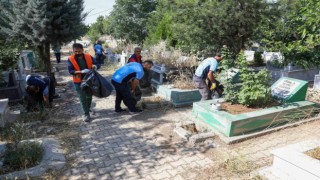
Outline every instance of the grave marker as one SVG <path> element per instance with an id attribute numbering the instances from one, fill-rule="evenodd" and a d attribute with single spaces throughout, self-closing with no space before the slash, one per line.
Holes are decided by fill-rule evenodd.
<path id="1" fill-rule="evenodd" d="M 4 126 L 6 123 L 6 118 L 8 114 L 8 105 L 9 99 L 0 99 L 0 127 L 4 127 Z"/>
<path id="2" fill-rule="evenodd" d="M 305 100 L 308 84 L 308 83 L 309 82 L 296 79 L 284 77 L 283 77 L 280 79 L 272 85 L 271 89 L 271 93 L 274 98 L 288 103 L 291 102 L 303 101 Z"/>
<path id="3" fill-rule="evenodd" d="M 320 90 L 320 75 L 315 75 L 314 82 L 314 86 L 312 87 L 316 90 Z"/>
<path id="4" fill-rule="evenodd" d="M 166 69 L 164 64 L 160 65 L 154 65 L 151 70 L 152 70 L 152 80 L 151 78 L 152 83 L 157 84 L 155 85 L 159 85 L 163 84 L 163 80 L 165 71 Z"/>

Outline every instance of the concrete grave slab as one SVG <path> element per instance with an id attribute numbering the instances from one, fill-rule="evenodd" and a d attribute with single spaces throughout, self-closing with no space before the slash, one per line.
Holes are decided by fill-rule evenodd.
<path id="1" fill-rule="evenodd" d="M 198 89 L 186 90 L 184 90 L 171 87 L 173 86 L 167 85 L 158 85 L 157 88 L 157 94 L 162 97 L 171 102 L 174 106 L 175 107 L 179 107 L 183 106 L 190 105 L 194 102 L 202 100 L 201 99 L 201 95 Z"/>
<path id="2" fill-rule="evenodd" d="M 247 134 L 264 129 L 270 127 L 282 125 L 283 123 L 296 121 L 307 118 L 311 114 L 316 110 L 315 106 L 316 104 L 312 102 L 304 101 L 296 102 L 259 110 L 251 112 L 233 115 L 225 111 L 218 111 L 212 109 L 212 100 L 207 101 L 202 101 L 193 103 L 193 114 L 196 118 L 196 121 L 199 121 L 216 130 L 228 137 Z"/>
<path id="3" fill-rule="evenodd" d="M 307 141 L 287 146 L 271 151 L 274 156 L 273 165 L 270 167 L 264 168 L 259 171 L 261 175 L 263 175 L 270 179 L 276 178 L 281 179 L 297 179 L 320 180 L 320 160 L 311 157 L 305 154 L 305 152 L 320 147 L 320 139 L 316 139 Z"/>

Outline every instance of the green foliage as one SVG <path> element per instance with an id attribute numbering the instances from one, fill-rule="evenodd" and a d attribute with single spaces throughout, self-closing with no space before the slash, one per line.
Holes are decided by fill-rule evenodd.
<path id="1" fill-rule="evenodd" d="M 14 67 L 19 59 L 18 56 L 19 53 L 22 48 L 22 44 L 19 42 L 12 41 L 10 42 L 6 42 L 0 43 L 0 72 L 1 70 L 4 71 L 11 69 L 9 68 L 14 68 Z"/>
<path id="2" fill-rule="evenodd" d="M 11 1 L 0 1 L 0 6 L 5 8 L 2 13 L 6 16 L 1 20 L 7 20 L 8 26 L 0 27 L 1 33 L 5 34 L 8 39 L 17 38 L 26 41 L 33 46 L 38 48 L 39 52 L 40 58 L 45 63 L 48 74 L 51 72 L 50 55 L 50 44 L 58 43 L 60 44 L 69 42 L 83 35 L 86 31 L 86 27 L 83 22 L 86 14 L 82 14 L 83 8 L 83 0 L 13 0 Z"/>
<path id="3" fill-rule="evenodd" d="M 238 63 L 240 70 L 240 75 L 242 83 L 242 86 L 238 96 L 238 102 L 243 105 L 253 107 L 262 107 L 268 104 L 271 100 L 271 94 L 270 85 L 269 83 L 271 79 L 270 75 L 268 71 L 269 70 L 264 69 L 256 73 L 253 72 L 248 69 L 248 65 L 245 57 L 243 53 L 240 53 L 238 57 Z"/>
<path id="4" fill-rule="evenodd" d="M 262 44 L 270 50 L 281 51 L 285 57 L 286 63 L 290 63 L 307 68 L 320 65 L 319 59 L 320 55 L 320 36 L 319 32 L 320 26 L 320 10 L 319 12 L 320 1 L 316 0 L 280 0 L 269 6 L 275 12 L 269 16 L 265 16 L 262 22 L 256 30 L 256 39 Z"/>
<path id="5" fill-rule="evenodd" d="M 42 158 L 43 154 L 43 150 L 40 143 L 32 142 L 23 142 L 25 143 L 20 144 L 18 148 L 16 150 L 14 147 L 10 146 L 7 145 L 7 149 L 5 154 L 4 157 L 3 165 L 3 170 L 11 171 L 15 171 L 22 170 L 26 168 L 33 167 L 39 164 Z"/>
<path id="6" fill-rule="evenodd" d="M 262 52 L 256 51 L 255 50 L 254 57 L 254 65 L 257 66 L 263 66 L 264 64 L 264 62 L 262 58 Z"/>
<path id="7" fill-rule="evenodd" d="M 238 102 L 238 93 L 239 89 L 237 87 L 232 81 L 232 79 L 224 78 L 223 77 L 219 79 L 222 79 L 221 83 L 225 86 L 224 91 L 225 96 L 224 97 L 227 102 L 236 103 Z M 223 59 L 221 62 L 221 66 L 219 66 L 222 70 L 221 76 L 222 75 L 228 77 L 229 77 L 228 73 L 230 69 L 235 67 L 235 57 L 227 48 L 223 48 L 222 51 L 222 55 Z"/>
<path id="8" fill-rule="evenodd" d="M 151 0 L 116 0 L 116 2 L 111 13 L 109 17 L 108 33 L 114 37 L 120 39 L 125 39 L 134 43 L 142 43 L 145 38 L 147 31 L 146 26 L 147 20 L 155 9 L 156 7 L 157 1 Z"/>
<path id="9" fill-rule="evenodd" d="M 104 16 L 99 16 L 97 19 L 97 21 L 95 23 L 91 24 L 87 33 L 87 35 L 92 43 L 95 43 L 102 35 L 107 34 L 108 24 L 109 23 L 107 18 L 102 17 Z"/>
<path id="10" fill-rule="evenodd" d="M 225 84 L 224 82 L 225 88 L 224 92 L 225 96 L 225 100 L 234 104 L 237 103 L 247 106 L 252 107 L 263 107 L 267 105 L 272 100 L 271 95 L 270 85 L 269 83 L 271 79 L 269 72 L 265 68 L 257 73 L 253 72 L 252 70 L 248 69 L 248 64 L 245 57 L 243 51 L 238 55 L 237 60 L 238 66 L 240 70 L 240 78 L 242 83 L 241 86 L 235 84 L 229 79 Z M 227 67 L 230 68 L 232 67 Z"/>
<path id="11" fill-rule="evenodd" d="M 144 44 L 145 46 L 149 47 L 158 43 L 163 40 L 167 40 L 168 42 L 172 42 L 171 37 L 172 39 L 172 33 L 173 33 L 170 26 L 171 25 L 172 17 L 173 12 L 167 10 L 163 5 L 163 3 L 158 3 L 161 4 L 157 6 L 157 10 L 155 11 L 158 13 L 154 13 L 148 20 L 147 27 L 148 31 L 148 35 Z"/>
<path id="12" fill-rule="evenodd" d="M 264 1 L 248 0 L 229 0 L 223 1 L 215 0 L 209 1 L 189 0 L 185 1 L 179 0 L 164 0 L 160 2 L 155 13 L 149 20 L 148 27 L 149 35 L 148 40 L 153 44 L 157 41 L 163 40 L 163 38 L 166 38 L 168 45 L 182 49 L 184 51 L 194 53 L 209 48 L 220 49 L 224 44 L 236 55 L 249 41 L 253 33 L 255 28 L 260 21 L 263 14 L 269 11 L 267 5 Z"/>

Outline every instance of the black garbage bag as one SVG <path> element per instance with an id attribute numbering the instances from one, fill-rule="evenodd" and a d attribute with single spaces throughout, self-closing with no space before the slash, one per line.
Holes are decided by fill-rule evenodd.
<path id="1" fill-rule="evenodd" d="M 113 86 L 102 76 L 96 71 L 95 70 L 91 70 L 90 72 L 86 74 L 82 81 L 80 86 L 83 91 L 89 91 L 93 94 L 92 95 L 100 98 L 107 97 L 110 95 L 113 89 Z"/>

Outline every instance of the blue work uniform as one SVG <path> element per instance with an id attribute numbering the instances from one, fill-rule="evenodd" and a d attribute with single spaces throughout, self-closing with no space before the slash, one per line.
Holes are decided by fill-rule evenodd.
<path id="1" fill-rule="evenodd" d="M 49 96 L 49 102 L 51 102 L 53 101 L 53 97 L 55 93 L 55 88 L 53 80 L 48 77 L 44 77 L 44 78 L 39 75 L 35 74 L 36 75 L 28 75 L 26 78 L 26 83 L 29 87 L 30 86 L 32 85 L 40 88 L 39 93 L 43 94 L 41 95 L 44 96 Z"/>
<path id="2" fill-rule="evenodd" d="M 119 69 L 113 74 L 112 79 L 112 84 L 114 85 L 116 92 L 115 109 L 116 113 L 117 111 L 121 111 L 121 102 L 123 101 L 130 111 L 133 112 L 137 111 L 136 106 L 137 101 L 132 97 L 128 83 L 130 80 L 135 79 L 139 80 L 143 77 L 144 73 L 143 67 L 142 67 L 140 63 L 133 62 L 128 64 L 127 64 Z"/>
<path id="3" fill-rule="evenodd" d="M 198 89 L 202 97 L 201 101 L 202 100 L 206 100 L 211 99 L 211 93 L 208 86 L 211 86 L 211 82 L 209 80 L 209 84 L 207 85 L 205 81 L 206 81 L 209 71 L 216 72 L 217 69 L 219 64 L 217 60 L 215 58 L 211 57 L 212 58 L 208 58 L 201 62 L 199 66 L 197 68 L 193 77 L 193 82 Z"/>
<path id="4" fill-rule="evenodd" d="M 99 64 L 104 64 L 104 60 L 105 56 L 103 54 L 103 49 L 102 45 L 98 44 L 95 44 L 94 47 L 96 59 Z"/>

